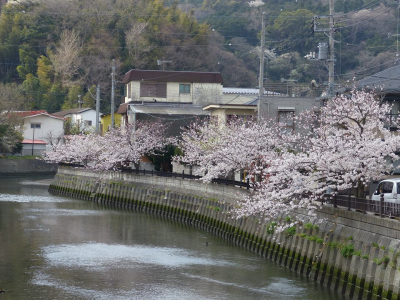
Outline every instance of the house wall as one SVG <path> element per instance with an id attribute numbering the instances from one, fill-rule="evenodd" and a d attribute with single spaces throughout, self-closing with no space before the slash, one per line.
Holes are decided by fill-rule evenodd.
<path id="1" fill-rule="evenodd" d="M 83 112 L 79 115 L 80 119 L 81 128 L 84 129 L 90 129 L 94 130 L 96 126 L 96 111 L 94 110 L 89 110 L 84 112 Z M 85 126 L 85 121 L 91 121 L 92 126 Z"/>
<path id="2" fill-rule="evenodd" d="M 271 118 L 278 118 L 278 107 L 295 107 L 295 114 L 299 113 L 299 112 L 311 109 L 317 105 L 316 98 L 312 98 L 288 97 L 273 97 L 264 99 L 261 103 L 261 113 L 263 116 L 267 116 Z"/>
<path id="3" fill-rule="evenodd" d="M 126 85 L 126 91 L 129 90 L 128 85 L 130 85 L 130 98 L 127 91 L 125 97 L 125 103 L 132 101 L 139 101 L 154 102 L 154 100 L 160 101 L 177 102 L 192 102 L 196 105 L 201 105 L 207 103 L 219 103 L 222 98 L 222 85 L 213 83 L 196 83 L 178 82 L 180 83 L 172 82 L 168 82 L 167 87 L 166 98 L 150 97 L 140 97 L 140 82 L 132 81 Z M 190 84 L 190 94 L 181 94 L 179 91 L 179 84 Z"/>
<path id="4" fill-rule="evenodd" d="M 95 130 L 96 124 L 96 111 L 91 109 L 91 110 L 86 111 L 79 113 L 69 114 L 64 117 L 70 118 L 72 124 L 79 124 L 80 128 L 80 130 Z M 91 121 L 92 125 L 90 126 L 85 126 L 85 121 Z"/>
<path id="5" fill-rule="evenodd" d="M 33 131 L 35 131 L 34 136 L 35 140 L 45 140 L 51 132 L 53 138 L 63 134 L 63 127 L 64 121 L 60 119 L 56 119 L 45 115 L 39 115 L 32 117 L 24 119 L 23 134 L 25 139 L 33 139 Z M 33 130 L 31 127 L 31 123 L 37 123 L 41 124 L 41 128 Z"/>
<path id="6" fill-rule="evenodd" d="M 111 127 L 111 114 L 103 115 L 100 122 L 102 126 L 102 134 L 104 134 L 108 129 L 110 125 Z M 114 113 L 114 125 L 120 126 L 121 125 L 121 121 L 122 117 L 121 114 Z"/>
<path id="7" fill-rule="evenodd" d="M 223 124 L 225 124 L 227 120 L 227 117 L 228 115 L 245 116 L 247 115 L 252 116 L 250 115 L 255 116 L 256 114 L 255 110 L 241 109 L 234 108 L 230 109 L 224 109 L 220 108 L 222 109 L 214 109 L 211 111 L 211 115 L 212 117 L 215 116 L 218 118 L 218 123 Z"/>

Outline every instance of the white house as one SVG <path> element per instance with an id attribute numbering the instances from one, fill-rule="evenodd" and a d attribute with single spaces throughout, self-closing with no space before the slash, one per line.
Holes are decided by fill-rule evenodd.
<path id="1" fill-rule="evenodd" d="M 22 155 L 40 155 L 45 150 L 49 140 L 50 136 L 54 139 L 62 135 L 64 131 L 63 127 L 65 118 L 61 117 L 50 114 L 45 111 L 21 111 L 15 113 L 23 120 L 22 128 L 22 132 L 24 139 L 22 143 L 23 144 Z"/>
<path id="2" fill-rule="evenodd" d="M 186 103 L 191 103 L 195 106 L 201 106 L 210 103 L 220 103 L 223 94 L 222 77 L 220 73 L 214 72 L 200 72 L 178 71 L 142 70 L 131 70 L 125 74 L 123 81 L 125 84 L 125 94 L 124 103 L 132 102 L 137 102 L 141 101 L 146 102 L 163 102 Z"/>
<path id="3" fill-rule="evenodd" d="M 80 131 L 94 131 L 96 126 L 96 110 L 95 110 L 91 108 L 73 108 L 75 109 L 71 109 L 58 112 L 54 113 L 54 115 L 65 118 L 71 120 L 72 124 L 80 126 L 79 127 Z"/>

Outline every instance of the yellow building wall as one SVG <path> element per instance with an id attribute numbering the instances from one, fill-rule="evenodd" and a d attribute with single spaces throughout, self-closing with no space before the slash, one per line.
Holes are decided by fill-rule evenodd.
<path id="1" fill-rule="evenodd" d="M 104 134 L 108 129 L 110 125 L 111 127 L 111 114 L 106 114 L 108 115 L 102 115 L 100 122 L 101 124 L 101 134 L 104 135 Z M 122 115 L 117 113 L 115 113 L 114 116 L 114 125 L 116 126 L 120 126 L 121 124 Z"/>

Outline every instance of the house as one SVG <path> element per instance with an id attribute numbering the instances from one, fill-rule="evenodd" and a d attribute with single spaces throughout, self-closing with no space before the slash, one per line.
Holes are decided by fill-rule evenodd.
<path id="1" fill-rule="evenodd" d="M 212 72 L 167 71 L 153 70 L 131 70 L 124 75 L 123 82 L 125 85 L 125 94 L 124 103 L 132 102 L 162 102 L 185 103 L 191 103 L 195 106 L 201 106 L 207 103 L 218 103 L 222 100 L 223 89 L 222 85 L 223 81 L 220 73 Z"/>
<path id="2" fill-rule="evenodd" d="M 222 77 L 220 73 L 214 72 L 165 71 L 155 70 L 131 70 L 125 74 L 123 81 L 125 84 L 125 96 L 123 102 L 118 109 L 118 113 L 122 115 L 122 124 L 132 123 L 138 120 L 142 120 L 155 119 L 167 122 L 171 124 L 169 135 L 176 136 L 181 132 L 181 127 L 186 126 L 193 120 L 209 115 L 209 112 L 203 110 L 201 106 L 211 103 L 220 103 L 223 95 Z"/>
<path id="3" fill-rule="evenodd" d="M 45 111 L 22 111 L 14 113 L 23 120 L 21 129 L 24 139 L 21 144 L 23 144 L 22 155 L 41 155 L 48 145 L 50 141 L 49 142 L 50 137 L 54 140 L 63 135 L 64 129 L 63 129 L 65 118 L 48 113 Z"/>
<path id="4" fill-rule="evenodd" d="M 61 117 L 66 118 L 70 120 L 72 124 L 78 126 L 80 132 L 87 131 L 94 131 L 96 127 L 96 110 L 95 110 L 91 108 L 73 108 L 75 109 L 71 109 L 58 112 L 54 113 L 54 115 Z"/>
<path id="5" fill-rule="evenodd" d="M 293 120 L 294 116 L 302 111 L 309 110 L 313 108 L 319 104 L 315 95 L 321 93 L 322 89 L 312 89 L 309 85 L 284 82 L 286 83 L 271 83 L 266 85 L 260 105 L 261 116 L 267 118 L 274 119 L 281 123 L 285 123 L 288 129 L 296 130 Z M 222 101 L 218 104 L 213 104 L 206 105 L 202 108 L 210 112 L 212 117 L 216 118 L 222 122 L 226 122 L 230 115 L 247 115 L 258 116 L 258 107 L 259 89 L 253 88 L 224 88 Z"/>
<path id="6" fill-rule="evenodd" d="M 362 88 L 368 90 L 372 90 L 380 96 L 382 97 L 382 101 L 389 102 L 392 106 L 391 119 L 397 118 L 399 116 L 400 108 L 400 64 L 397 64 L 394 66 L 377 73 L 360 80 L 356 84 L 357 88 Z M 397 130 L 398 129 L 396 125 L 391 122 L 387 125 L 393 130 Z"/>
<path id="7" fill-rule="evenodd" d="M 398 117 L 400 112 L 400 64 L 396 64 L 389 68 L 379 72 L 360 80 L 356 82 L 356 87 L 368 90 L 372 90 L 384 101 L 390 103 L 392 107 L 389 124 L 386 125 L 390 130 L 394 131 L 398 131 L 398 127 L 396 123 L 392 121 Z M 376 188 L 378 182 L 371 182 L 369 189 L 370 196 Z M 400 176 L 400 168 L 394 171 L 393 175 Z M 394 163 L 395 167 L 400 165 L 400 161 L 395 161 Z"/>

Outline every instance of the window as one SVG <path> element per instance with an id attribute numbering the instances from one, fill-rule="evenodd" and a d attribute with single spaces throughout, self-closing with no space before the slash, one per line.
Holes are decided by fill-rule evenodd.
<path id="1" fill-rule="evenodd" d="M 30 125 L 32 126 L 29 126 L 33 129 L 40 129 L 41 128 L 41 124 L 39 123 L 31 123 Z"/>
<path id="2" fill-rule="evenodd" d="M 378 194 L 383 193 L 392 193 L 393 187 L 393 182 L 381 182 L 378 187 L 377 190 Z"/>
<path id="3" fill-rule="evenodd" d="M 155 83 L 141 82 L 140 85 L 140 97 L 151 97 L 166 98 L 166 83 Z"/>
<path id="4" fill-rule="evenodd" d="M 278 122 L 280 127 L 289 129 L 294 130 L 294 108 L 278 108 Z"/>
<path id="5" fill-rule="evenodd" d="M 190 94 L 190 84 L 180 84 L 179 87 L 179 93 L 182 94 Z"/>
<path id="6" fill-rule="evenodd" d="M 131 83 L 128 83 L 127 86 L 127 97 L 130 98 L 131 98 Z"/>
<path id="7" fill-rule="evenodd" d="M 92 121 L 90 120 L 85 120 L 84 122 L 84 126 L 87 127 L 92 126 Z"/>

